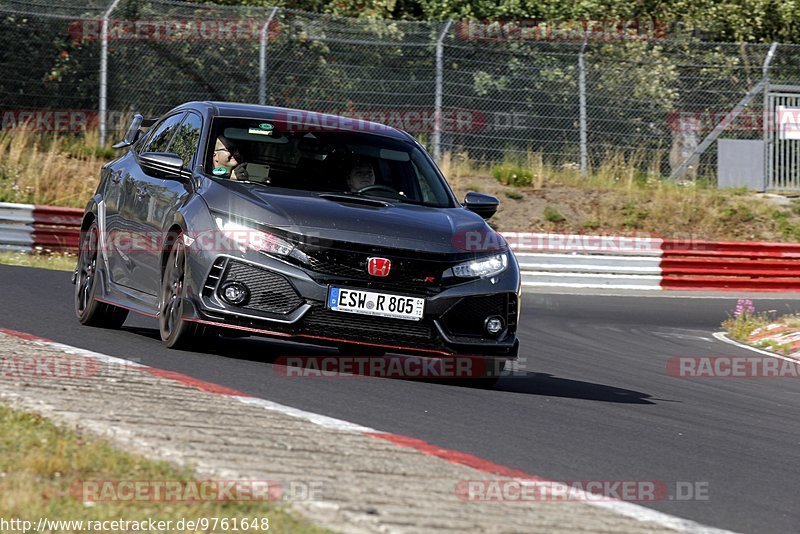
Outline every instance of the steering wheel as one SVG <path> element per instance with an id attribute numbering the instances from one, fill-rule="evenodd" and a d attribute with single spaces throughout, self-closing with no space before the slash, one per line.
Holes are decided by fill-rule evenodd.
<path id="1" fill-rule="evenodd" d="M 399 195 L 399 192 L 393 188 L 389 186 L 381 184 L 373 184 L 364 187 L 356 191 L 358 193 L 364 193 L 372 191 L 383 191 L 391 193 L 395 195 Z"/>

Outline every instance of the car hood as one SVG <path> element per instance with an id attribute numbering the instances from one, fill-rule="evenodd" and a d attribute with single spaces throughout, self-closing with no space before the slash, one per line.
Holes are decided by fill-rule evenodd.
<path id="1" fill-rule="evenodd" d="M 464 253 L 467 236 L 496 236 L 494 232 L 480 216 L 463 208 L 435 208 L 411 204 L 391 203 L 387 206 L 371 206 L 322 198 L 318 192 L 279 189 L 271 190 L 263 185 L 233 182 L 222 184 L 211 181 L 201 194 L 211 210 L 235 215 L 271 227 L 307 236 L 372 246 L 405 249 L 447 254 Z"/>

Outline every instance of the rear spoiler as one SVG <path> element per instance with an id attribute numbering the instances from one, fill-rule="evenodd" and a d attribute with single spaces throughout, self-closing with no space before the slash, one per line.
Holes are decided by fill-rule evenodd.
<path id="1" fill-rule="evenodd" d="M 118 149 L 128 147 L 134 144 L 137 140 L 142 132 L 141 128 L 148 128 L 154 125 L 158 119 L 156 118 L 145 119 L 141 114 L 135 114 L 123 139 L 123 140 L 116 144 L 111 148 Z"/>

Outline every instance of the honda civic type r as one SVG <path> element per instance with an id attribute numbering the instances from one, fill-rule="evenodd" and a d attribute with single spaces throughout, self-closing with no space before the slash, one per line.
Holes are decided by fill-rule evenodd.
<path id="1" fill-rule="evenodd" d="M 216 102 L 193 102 L 179 106 L 157 121 L 135 116 L 123 141 L 114 146 L 126 149 L 125 154 L 102 167 L 100 185 L 84 211 L 78 264 L 74 273 L 76 314 L 82 324 L 118 328 L 131 310 L 158 318 L 162 340 L 169 347 L 183 346 L 209 335 L 234 331 L 339 347 L 344 350 L 400 353 L 439 357 L 470 355 L 502 363 L 517 357 L 520 286 L 519 267 L 505 240 L 484 222 L 497 211 L 497 198 L 470 192 L 461 204 L 428 154 L 412 136 L 389 127 L 349 118 L 281 108 Z M 487 375 L 503 367 L 486 365 Z"/>

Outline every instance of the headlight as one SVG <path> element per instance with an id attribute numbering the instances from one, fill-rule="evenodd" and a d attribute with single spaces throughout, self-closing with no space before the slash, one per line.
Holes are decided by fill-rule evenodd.
<path id="1" fill-rule="evenodd" d="M 218 217 L 214 218 L 220 231 L 229 239 L 239 245 L 241 251 L 250 250 L 285 256 L 290 255 L 294 247 L 287 241 L 273 234 Z"/>
<path id="2" fill-rule="evenodd" d="M 505 270 L 508 264 L 508 259 L 507 254 L 500 254 L 492 256 L 486 257 L 462 263 L 453 267 L 454 276 L 468 278 L 481 277 L 481 278 L 493 276 Z"/>

